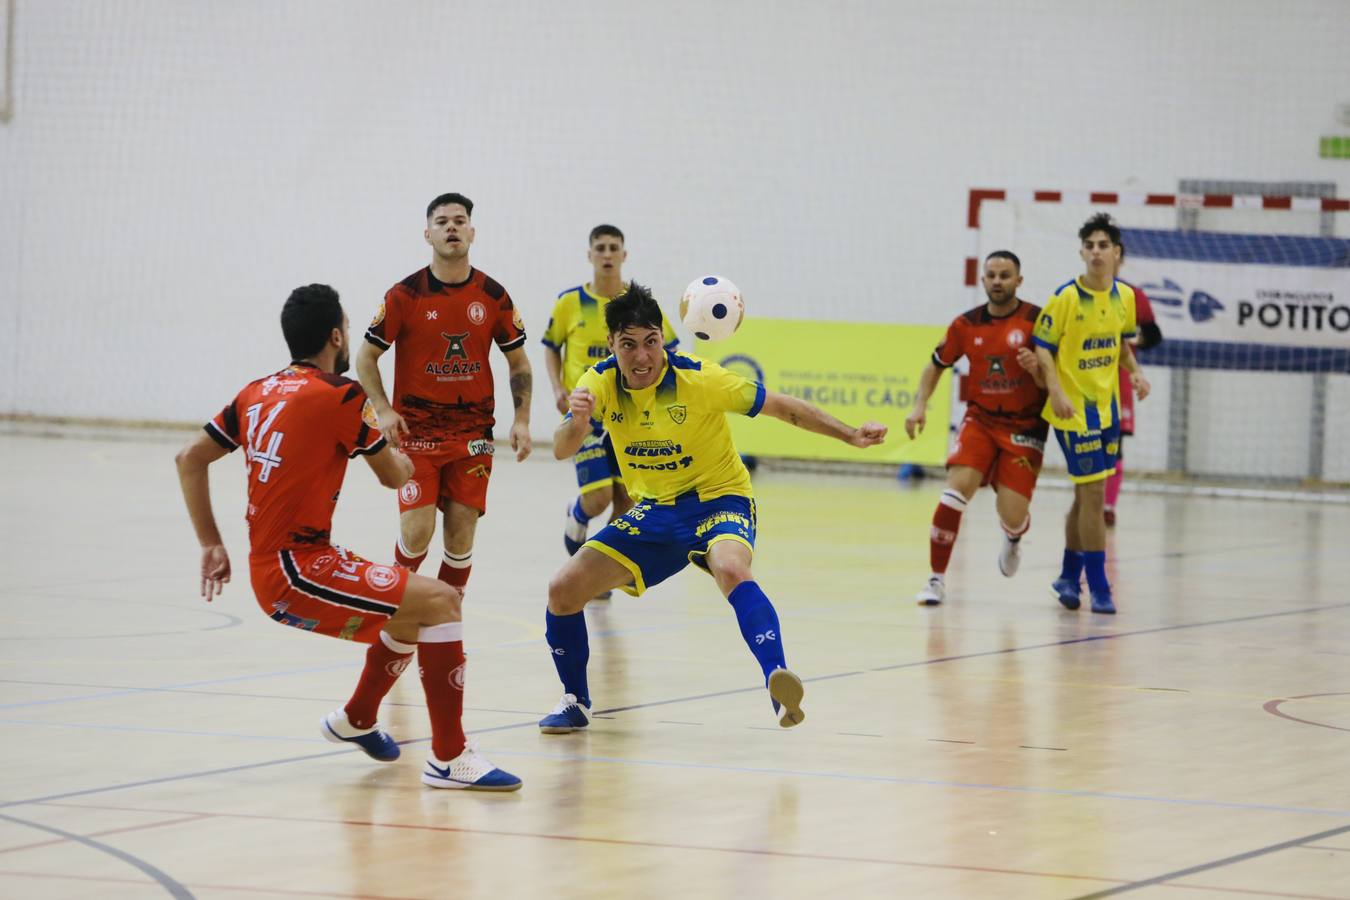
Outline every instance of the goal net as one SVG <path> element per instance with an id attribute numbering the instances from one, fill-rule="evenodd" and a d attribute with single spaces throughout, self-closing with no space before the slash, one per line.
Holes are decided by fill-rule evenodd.
<path id="1" fill-rule="evenodd" d="M 1141 288 L 1149 298 L 1164 341 L 1138 355 L 1154 389 L 1151 398 L 1135 406 L 1135 436 L 1125 441 L 1129 471 L 1161 473 L 1196 481 L 1221 482 L 1247 489 L 1303 487 L 1350 488 L 1350 223 L 1350 201 L 1319 197 L 1212 193 L 1136 195 L 1050 191 L 975 190 L 970 199 L 971 254 L 966 261 L 966 282 L 977 299 L 979 262 L 994 249 L 1011 249 L 1023 260 L 1023 298 L 1041 305 L 1055 288 L 1084 271 L 1078 252 L 1077 230 L 1091 215 L 1104 210 L 1120 225 L 1127 256 L 1119 278 Z"/>

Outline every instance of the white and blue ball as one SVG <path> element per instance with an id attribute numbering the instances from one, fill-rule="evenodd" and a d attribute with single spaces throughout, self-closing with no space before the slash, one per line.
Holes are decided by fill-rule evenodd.
<path id="1" fill-rule="evenodd" d="M 708 275 L 693 281 L 687 288 L 680 302 L 680 320 L 698 340 L 713 342 L 726 339 L 736 331 L 744 318 L 744 306 L 740 290 L 729 280 L 720 276 Z"/>

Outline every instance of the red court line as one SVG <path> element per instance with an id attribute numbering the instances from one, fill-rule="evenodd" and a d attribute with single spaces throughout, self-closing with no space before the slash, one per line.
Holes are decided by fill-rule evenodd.
<path id="1" fill-rule="evenodd" d="M 1263 704 L 1263 710 L 1271 714 L 1284 719 L 1300 723 L 1339 731 L 1350 732 L 1350 728 L 1325 723 L 1293 716 L 1282 711 L 1280 707 L 1283 703 L 1294 700 L 1309 699 L 1334 696 L 1344 696 L 1350 692 L 1328 692 L 1273 699 Z"/>
<path id="2" fill-rule="evenodd" d="M 179 818 L 144 824 L 109 829 L 81 835 L 83 837 L 89 838 L 136 831 L 210 818 L 211 814 L 188 814 Z M 72 843 L 69 838 L 55 838 L 53 839 L 12 847 L 0 848 L 0 854 L 8 853 L 62 844 Z"/>
<path id="3" fill-rule="evenodd" d="M 197 883 L 184 883 L 184 887 L 200 890 L 213 890 L 295 896 L 341 898 L 345 900 L 431 900 L 431 898 L 399 897 L 384 895 L 376 895 L 297 890 L 272 887 L 260 887 L 240 885 Z M 71 880 L 87 882 L 154 886 L 153 881 L 128 878 L 106 877 L 17 871 L 0 869 L 0 877 L 21 877 L 42 879 Z"/>

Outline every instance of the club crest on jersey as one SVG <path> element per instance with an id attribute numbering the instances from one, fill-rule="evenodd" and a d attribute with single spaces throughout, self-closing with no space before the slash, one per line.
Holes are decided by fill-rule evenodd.
<path id="1" fill-rule="evenodd" d="M 687 407 L 684 404 L 668 407 L 668 412 L 671 418 L 677 425 L 682 424 L 686 421 L 687 415 Z"/>
<path id="2" fill-rule="evenodd" d="M 476 325 L 481 325 L 486 321 L 487 315 L 486 307 L 479 301 L 473 301 L 469 306 L 467 312 L 469 320 Z"/>
<path id="3" fill-rule="evenodd" d="M 469 355 L 464 346 L 464 342 L 469 333 L 451 334 L 442 332 L 441 337 L 447 341 L 447 346 L 444 357 L 445 362 L 456 358 L 463 359 L 467 359 Z"/>
<path id="4" fill-rule="evenodd" d="M 398 581 L 398 574 L 393 568 L 382 565 L 371 565 L 364 573 L 365 580 L 370 587 L 379 591 L 387 591 L 396 585 Z"/>
<path id="5" fill-rule="evenodd" d="M 361 416 L 363 423 L 373 429 L 378 429 L 378 419 L 371 402 L 368 398 L 363 404 Z"/>
<path id="6" fill-rule="evenodd" d="M 1019 348 L 1025 343 L 1026 339 L 1025 333 L 1019 330 L 1011 330 L 1006 335 L 1006 341 L 1009 347 L 1015 349 Z"/>
<path id="7" fill-rule="evenodd" d="M 1007 375 L 1003 361 L 1003 357 L 999 356 L 988 356 L 989 375 Z"/>
<path id="8" fill-rule="evenodd" d="M 399 491 L 399 498 L 406 504 L 410 505 L 416 503 L 420 498 L 422 492 L 419 484 L 415 481 L 409 481 L 402 486 Z"/>
<path id="9" fill-rule="evenodd" d="M 375 327 L 381 324 L 385 318 L 386 312 L 385 302 L 382 300 L 373 320 L 372 319 L 371 328 Z"/>
<path id="10" fill-rule="evenodd" d="M 518 310 L 516 310 L 513 315 L 513 326 L 519 331 L 524 331 L 524 325 L 523 320 Z"/>
<path id="11" fill-rule="evenodd" d="M 310 562 L 308 569 L 310 574 L 316 576 L 324 574 L 336 564 L 337 558 L 335 554 L 325 552 Z"/>

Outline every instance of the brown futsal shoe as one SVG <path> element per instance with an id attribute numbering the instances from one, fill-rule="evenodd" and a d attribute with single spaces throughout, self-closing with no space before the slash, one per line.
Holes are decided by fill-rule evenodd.
<path id="1" fill-rule="evenodd" d="M 802 723 L 805 715 L 801 708 L 801 702 L 804 695 L 804 686 L 799 677 L 785 668 L 777 668 L 770 674 L 767 687 L 775 706 L 780 726 L 784 728 L 790 728 Z"/>

